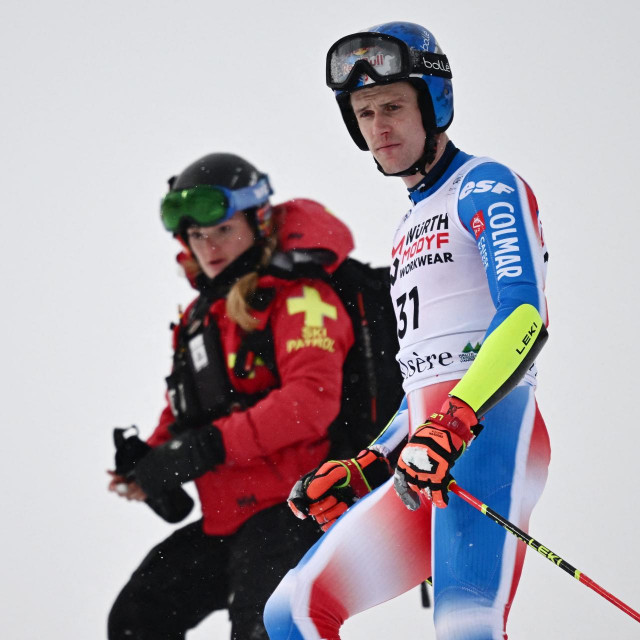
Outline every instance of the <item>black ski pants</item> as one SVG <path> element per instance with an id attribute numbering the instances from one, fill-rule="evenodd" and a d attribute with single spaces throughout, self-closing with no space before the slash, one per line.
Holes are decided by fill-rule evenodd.
<path id="1" fill-rule="evenodd" d="M 288 570 L 295 566 L 310 546 L 319 538 L 321 533 L 310 519 L 299 521 L 291 512 L 285 503 L 262 511 L 251 518 L 233 535 L 222 537 L 206 536 L 202 530 L 202 520 L 179 529 L 150 551 L 118 596 L 109 614 L 108 625 L 108 640 L 183 640 L 187 630 L 194 628 L 214 610 L 228 609 L 231 622 L 231 640 L 269 640 L 262 622 L 264 606 L 268 598 Z"/>

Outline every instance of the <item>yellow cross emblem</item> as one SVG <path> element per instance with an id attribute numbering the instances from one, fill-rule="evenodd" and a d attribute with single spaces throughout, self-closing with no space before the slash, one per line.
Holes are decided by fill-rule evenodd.
<path id="1" fill-rule="evenodd" d="M 319 293 L 315 288 L 303 285 L 303 295 L 300 297 L 294 297 L 287 299 L 287 310 L 290 315 L 301 313 L 305 313 L 304 326 L 315 327 L 324 327 L 324 316 L 333 319 L 337 319 L 337 307 L 323 301 Z"/>

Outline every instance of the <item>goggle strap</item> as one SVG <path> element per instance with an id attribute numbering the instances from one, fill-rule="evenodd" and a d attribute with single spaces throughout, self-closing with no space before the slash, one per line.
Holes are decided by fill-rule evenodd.
<path id="1" fill-rule="evenodd" d="M 264 202 L 273 192 L 267 176 L 263 175 L 257 183 L 253 185 L 236 190 L 229 190 L 225 189 L 225 194 L 229 201 L 229 208 L 235 212 L 258 206 Z"/>
<path id="2" fill-rule="evenodd" d="M 431 75 L 451 79 L 452 75 L 449 63 L 446 55 L 434 53 L 411 50 L 412 62 L 412 67 L 411 72 L 414 73 L 418 72 L 424 75 Z"/>

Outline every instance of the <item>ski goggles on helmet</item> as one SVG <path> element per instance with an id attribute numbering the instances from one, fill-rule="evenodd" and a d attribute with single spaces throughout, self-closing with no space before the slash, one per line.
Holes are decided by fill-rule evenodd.
<path id="1" fill-rule="evenodd" d="M 332 45 L 327 55 L 326 70 L 326 83 L 332 90 L 345 90 L 357 86 L 360 76 L 365 75 L 375 82 L 387 83 L 406 78 L 413 74 L 437 76 L 447 78 L 453 77 L 446 55 L 417 50 L 410 47 L 407 43 L 391 35 L 380 33 L 365 32 L 345 36 Z"/>
<path id="2" fill-rule="evenodd" d="M 162 201 L 160 209 L 161 219 L 165 228 L 174 233 L 179 232 L 185 223 L 201 226 L 211 226 L 216 225 L 231 218 L 236 212 L 259 206 L 264 203 L 273 192 L 267 176 L 263 175 L 255 185 L 233 190 L 220 186 L 200 185 L 189 188 L 169 192 Z"/>

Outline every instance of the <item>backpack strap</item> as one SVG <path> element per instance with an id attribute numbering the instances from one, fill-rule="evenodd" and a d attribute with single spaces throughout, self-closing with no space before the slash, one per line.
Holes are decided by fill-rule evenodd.
<path id="1" fill-rule="evenodd" d="M 262 272 L 266 275 L 270 275 L 285 280 L 295 280 L 303 278 L 319 279 L 330 283 L 330 278 L 327 268 L 338 260 L 336 254 L 327 249 L 296 249 L 287 251 L 275 252 L 270 263 Z"/>
<path id="2" fill-rule="evenodd" d="M 178 433 L 186 429 L 209 423 L 238 409 L 243 410 L 255 404 L 265 396 L 269 390 L 252 394 L 239 392 L 231 384 L 218 327 L 215 322 L 211 322 L 208 313 L 211 301 L 202 295 L 188 311 L 184 323 L 177 329 L 172 372 L 166 379 L 169 399 L 176 421 L 171 429 L 173 433 Z M 269 357 L 266 350 L 263 356 L 266 362 Z"/>
<path id="3" fill-rule="evenodd" d="M 276 365 L 273 335 L 270 323 L 267 323 L 266 327 L 262 330 L 257 330 L 246 334 L 239 346 L 236 353 L 236 359 L 233 370 L 235 376 L 242 379 L 247 378 L 253 370 L 255 361 L 260 358 L 265 366 L 268 368 L 277 380 L 277 386 L 280 386 L 280 379 Z"/>

